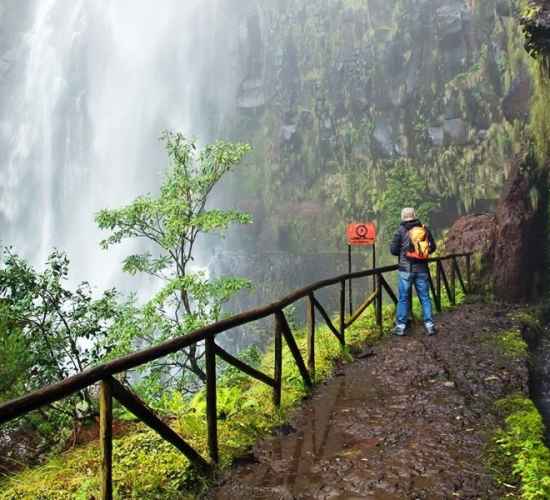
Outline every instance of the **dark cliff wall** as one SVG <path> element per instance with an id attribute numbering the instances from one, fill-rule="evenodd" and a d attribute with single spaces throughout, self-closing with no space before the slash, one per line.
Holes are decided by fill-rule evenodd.
<path id="1" fill-rule="evenodd" d="M 513 12 L 518 24 L 522 26 L 523 32 L 519 38 L 531 58 L 528 62 L 530 74 L 525 80 L 529 85 L 528 99 L 521 95 L 525 93 L 518 86 L 516 98 L 502 101 L 510 108 L 526 106 L 528 119 L 526 123 L 523 150 L 514 160 L 512 169 L 503 189 L 490 230 L 492 243 L 481 249 L 484 257 L 484 275 L 491 274 L 490 281 L 494 287 L 496 298 L 511 302 L 540 300 L 549 289 L 546 277 L 550 260 L 549 229 L 550 215 L 548 203 L 549 186 L 548 179 L 550 164 L 550 147 L 548 139 L 550 135 L 550 76 L 549 68 L 550 42 L 550 2 L 537 0 L 517 4 Z M 466 219 L 460 221 L 451 229 L 449 242 L 456 247 L 456 241 L 465 241 L 458 233 L 466 227 Z M 477 234 L 474 227 L 471 234 Z"/>
<path id="2" fill-rule="evenodd" d="M 248 248 L 312 251 L 344 249 L 343 225 L 352 219 L 374 218 L 382 225 L 393 223 L 384 219 L 382 194 L 390 178 L 416 176 L 422 179 L 422 199 L 436 202 L 430 221 L 438 228 L 446 228 L 457 215 L 476 209 L 494 209 L 502 187 L 524 139 L 531 83 L 512 0 L 486 0 L 482 2 L 458 0 L 327 0 L 316 2 L 302 0 L 250 2 L 242 22 L 240 55 L 242 79 L 234 118 L 227 123 L 228 134 L 252 142 L 256 154 L 242 177 L 236 176 L 233 189 L 238 192 L 242 207 L 253 211 L 257 222 L 249 234 Z"/>

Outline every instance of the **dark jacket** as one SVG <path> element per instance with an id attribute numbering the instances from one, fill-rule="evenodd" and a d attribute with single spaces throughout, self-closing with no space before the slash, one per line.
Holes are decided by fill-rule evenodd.
<path id="1" fill-rule="evenodd" d="M 399 270 L 409 272 L 427 272 L 428 270 L 427 264 L 425 261 L 408 258 L 405 254 L 410 250 L 410 241 L 408 231 L 414 227 L 422 225 L 420 221 L 417 219 L 412 221 L 402 222 L 399 227 L 399 228 L 393 237 L 390 247 L 391 254 L 399 257 Z M 436 250 L 436 244 L 431 233 L 427 227 L 430 254 Z"/>

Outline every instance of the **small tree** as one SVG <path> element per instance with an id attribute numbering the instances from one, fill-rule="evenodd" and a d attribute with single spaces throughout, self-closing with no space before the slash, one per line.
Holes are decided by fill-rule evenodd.
<path id="1" fill-rule="evenodd" d="M 148 252 L 128 256 L 124 261 L 123 269 L 130 274 L 145 273 L 162 281 L 164 287 L 145 305 L 141 322 L 132 317 L 126 331 L 117 333 L 118 338 L 125 337 L 127 350 L 139 343 L 151 343 L 182 335 L 219 319 L 223 303 L 248 284 L 247 280 L 225 277 L 211 281 L 205 273 L 190 267 L 199 234 L 215 232 L 222 233 L 232 224 L 248 224 L 252 218 L 247 214 L 232 210 L 207 209 L 207 201 L 213 189 L 223 176 L 239 163 L 251 147 L 245 144 L 235 144 L 219 141 L 198 151 L 195 142 L 187 139 L 181 133 L 165 132 L 161 138 L 166 148 L 170 163 L 158 196 L 141 196 L 123 208 L 101 210 L 95 219 L 100 228 L 111 232 L 110 236 L 100 243 L 106 249 L 126 239 L 142 238 L 154 245 L 159 254 Z M 203 354 L 194 346 L 153 365 L 147 373 L 161 377 L 164 385 L 168 376 L 179 381 L 180 389 L 186 389 L 185 376 L 188 370 L 205 381 L 201 360 Z"/>

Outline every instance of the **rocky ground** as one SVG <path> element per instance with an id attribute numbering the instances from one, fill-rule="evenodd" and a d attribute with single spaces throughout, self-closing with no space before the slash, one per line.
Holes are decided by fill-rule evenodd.
<path id="1" fill-rule="evenodd" d="M 210 493 L 209 499 L 385 499 L 493 499 L 502 497 L 504 492 L 494 483 L 484 465 L 483 450 L 498 421 L 494 406 L 494 401 L 513 391 L 527 391 L 527 368 L 524 361 L 515 361 L 499 353 L 492 338 L 513 326 L 509 311 L 494 305 L 464 305 L 439 317 L 439 336 L 426 338 L 420 329 L 403 338 L 392 337 L 376 346 L 371 355 L 339 368 L 333 378 L 318 388 L 291 419 L 291 424 L 276 435 L 257 444 L 250 457 L 233 468 Z"/>

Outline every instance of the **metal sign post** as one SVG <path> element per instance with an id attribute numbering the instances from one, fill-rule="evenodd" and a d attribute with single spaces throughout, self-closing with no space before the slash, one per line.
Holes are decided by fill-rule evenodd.
<path id="1" fill-rule="evenodd" d="M 349 313 L 351 317 L 353 313 L 352 298 L 352 281 L 350 278 L 349 283 Z M 351 250 L 352 246 L 348 243 L 348 274 L 351 274 L 352 270 L 352 261 Z"/>
<path id="2" fill-rule="evenodd" d="M 348 273 L 351 274 L 352 270 L 352 263 L 351 250 L 352 246 L 373 246 L 373 268 L 376 268 L 376 250 L 375 246 L 376 236 L 376 225 L 372 222 L 367 222 L 365 223 L 359 223 L 349 224 L 346 231 L 348 244 Z M 350 317 L 353 313 L 352 294 L 352 280 L 349 280 L 348 288 L 349 290 L 349 307 Z M 376 277 L 373 275 L 373 291 L 376 287 Z"/>
<path id="3" fill-rule="evenodd" d="M 375 269 L 376 267 L 376 245 L 377 244 L 373 243 L 372 262 L 372 268 Z M 373 293 L 376 288 L 376 277 L 377 276 L 373 275 L 373 287 L 372 289 Z"/>

